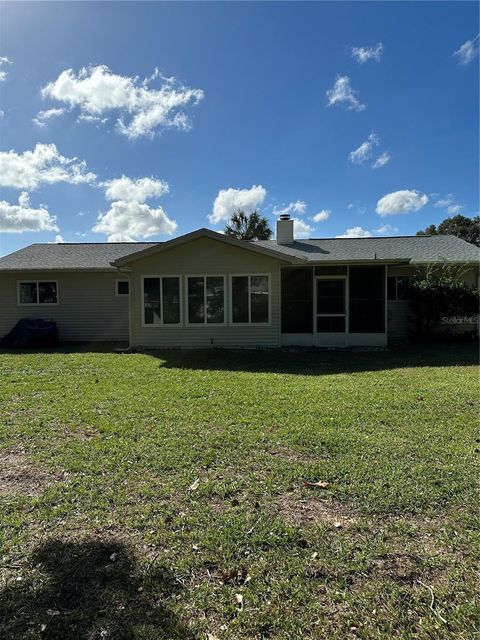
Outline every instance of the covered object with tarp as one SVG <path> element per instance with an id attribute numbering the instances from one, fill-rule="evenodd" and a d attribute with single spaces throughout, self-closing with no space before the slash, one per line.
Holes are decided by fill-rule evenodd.
<path id="1" fill-rule="evenodd" d="M 35 348 L 52 347 L 58 345 L 59 337 L 57 326 L 55 322 L 38 319 L 31 319 L 25 318 L 18 321 L 12 330 L 0 340 L 0 347 L 7 348 Z"/>

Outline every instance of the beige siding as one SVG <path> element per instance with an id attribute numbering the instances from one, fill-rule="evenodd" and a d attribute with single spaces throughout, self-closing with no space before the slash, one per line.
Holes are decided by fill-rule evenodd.
<path id="1" fill-rule="evenodd" d="M 0 337 L 9 332 L 20 318 L 37 318 L 57 321 L 61 341 L 128 341 L 128 297 L 115 297 L 115 279 L 126 279 L 115 272 L 106 273 L 98 272 L 35 272 L 23 273 L 0 273 Z M 57 280 L 59 305 L 38 305 L 18 306 L 17 301 L 17 284 L 19 280 Z"/>
<path id="2" fill-rule="evenodd" d="M 209 238 L 201 238 L 180 246 L 139 260 L 129 266 L 132 270 L 132 297 L 134 324 L 133 329 L 133 343 L 136 348 L 201 348 L 214 346 L 231 347 L 272 347 L 280 345 L 280 269 L 278 260 L 239 248 L 233 247 Z M 227 316 L 225 326 L 189 326 L 184 323 L 179 326 L 142 326 L 143 310 L 141 297 L 142 287 L 142 275 L 181 275 L 183 320 L 186 316 L 185 291 L 186 275 L 226 275 L 226 298 Z M 270 274 L 271 323 L 267 325 L 232 325 L 230 321 L 230 276 L 234 274 L 256 274 Z"/>
<path id="3" fill-rule="evenodd" d="M 389 338 L 405 338 L 410 335 L 412 328 L 412 324 L 410 320 L 412 313 L 409 302 L 405 300 L 399 301 L 392 301 L 390 299 L 387 303 L 387 318 L 388 334 Z M 388 268 L 387 275 L 408 275 L 413 277 L 420 274 L 422 269 L 418 267 L 400 266 L 392 266 Z M 471 268 L 462 272 L 462 277 L 466 283 L 472 286 L 478 286 L 478 268 Z"/>

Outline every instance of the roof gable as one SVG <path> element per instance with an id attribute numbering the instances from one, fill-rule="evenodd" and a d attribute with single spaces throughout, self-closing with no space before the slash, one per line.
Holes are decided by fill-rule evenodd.
<path id="1" fill-rule="evenodd" d="M 276 242 L 271 246 L 264 246 L 259 243 L 245 241 L 227 237 L 223 234 L 204 228 L 192 232 L 178 237 L 166 242 L 150 247 L 144 249 L 124 257 L 115 260 L 112 264 L 117 267 L 127 265 L 138 260 L 191 242 L 201 238 L 208 238 L 243 250 L 250 251 L 264 255 L 289 263 L 303 262 L 295 256 L 282 253 L 276 249 Z"/>

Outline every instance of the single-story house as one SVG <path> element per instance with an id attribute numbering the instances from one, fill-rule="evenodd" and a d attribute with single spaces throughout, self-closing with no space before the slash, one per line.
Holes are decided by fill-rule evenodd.
<path id="1" fill-rule="evenodd" d="M 409 332 L 409 281 L 419 269 L 431 264 L 463 265 L 463 279 L 473 286 L 478 286 L 479 248 L 453 236 L 376 237 L 294 240 L 293 220 L 283 215 L 277 224 L 276 239 L 267 241 L 239 241 L 207 229 L 201 229 L 166 242 L 33 244 L 0 259 L 0 337 L 10 331 L 19 319 L 27 317 L 56 321 L 62 341 L 127 341 L 132 348 L 164 348 L 318 346 L 384 346 L 388 339 L 406 337 Z"/>

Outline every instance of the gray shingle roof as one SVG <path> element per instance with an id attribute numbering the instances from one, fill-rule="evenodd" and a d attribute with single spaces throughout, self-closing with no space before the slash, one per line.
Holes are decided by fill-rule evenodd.
<path id="1" fill-rule="evenodd" d="M 117 259 L 159 243 L 62 243 L 60 244 L 33 244 L 8 255 L 0 259 L 0 270 L 53 270 L 104 269 L 115 270 L 110 263 Z"/>
<path id="2" fill-rule="evenodd" d="M 381 260 L 410 260 L 414 263 L 437 262 L 465 262 L 478 261 L 480 257 L 480 249 L 473 245 L 452 235 L 432 236 L 375 237 L 369 238 L 335 238 L 304 240 L 296 240 L 293 245 L 283 246 L 277 244 L 275 240 L 263 241 L 256 241 L 257 245 L 278 251 L 287 255 L 312 262 L 346 261 Z"/>
<path id="3" fill-rule="evenodd" d="M 480 249 L 454 236 L 440 235 L 433 236 L 378 237 L 374 238 L 335 238 L 304 240 L 295 241 L 293 245 L 287 246 L 278 245 L 275 240 L 254 242 L 256 246 L 271 250 L 279 254 L 310 262 L 339 262 L 381 260 L 409 260 L 414 263 L 440 262 L 474 262 L 480 259 Z M 0 270 L 55 270 L 102 269 L 114 270 L 110 263 L 123 257 L 162 243 L 150 242 L 142 243 L 88 243 L 34 244 L 0 258 Z"/>

